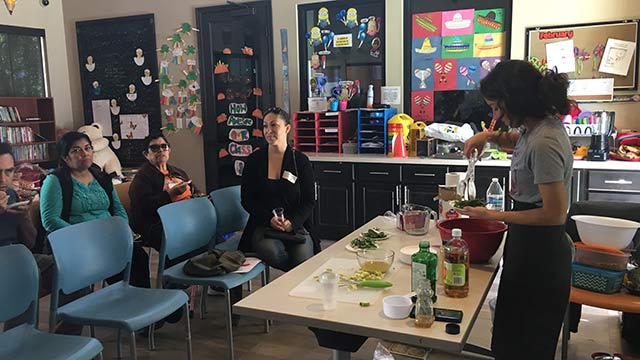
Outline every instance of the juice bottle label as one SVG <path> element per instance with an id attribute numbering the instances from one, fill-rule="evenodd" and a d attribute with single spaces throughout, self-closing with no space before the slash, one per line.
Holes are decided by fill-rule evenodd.
<path id="1" fill-rule="evenodd" d="M 466 281 L 465 275 L 466 273 L 465 264 L 455 264 L 444 262 L 444 271 L 445 269 L 444 278 L 444 284 L 450 286 L 464 286 Z"/>

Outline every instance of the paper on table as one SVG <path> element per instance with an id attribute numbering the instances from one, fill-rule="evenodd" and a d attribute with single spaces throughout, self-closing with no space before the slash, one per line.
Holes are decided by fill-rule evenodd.
<path id="1" fill-rule="evenodd" d="M 331 258 L 316 270 L 308 277 L 289 292 L 290 296 L 322 300 L 323 296 L 321 285 L 313 278 L 319 275 L 324 271 L 329 269 L 340 274 L 347 275 L 352 274 L 360 268 L 356 259 L 335 258 Z M 359 288 L 356 290 L 349 290 L 347 285 L 338 288 L 336 296 L 338 302 L 344 302 L 357 304 L 361 302 L 368 302 L 371 304 L 375 303 L 384 290 L 383 289 Z M 386 275 L 385 280 L 388 280 L 393 271 L 393 267 Z"/>
<path id="2" fill-rule="evenodd" d="M 609 38 L 607 42 L 598 72 L 608 73 L 625 76 L 627 75 L 631 60 L 633 56 L 636 46 L 637 45 L 633 42 Z"/>
<path id="3" fill-rule="evenodd" d="M 132 139 L 143 139 L 149 135 L 149 127 L 148 114 L 128 114 L 126 115 L 120 115 L 121 127 L 122 135 L 123 139 L 131 140 Z"/>
<path id="4" fill-rule="evenodd" d="M 381 89 L 381 104 L 397 105 L 401 103 L 401 87 L 397 86 L 382 86 Z"/>
<path id="5" fill-rule="evenodd" d="M 247 273 L 252 270 L 255 266 L 261 262 L 261 260 L 257 258 L 253 257 L 246 257 L 244 262 L 239 269 L 233 272 L 234 273 Z"/>
<path id="6" fill-rule="evenodd" d="M 556 67 L 559 73 L 564 73 L 575 72 L 576 69 L 574 53 L 574 43 L 572 39 L 571 40 L 561 41 L 546 44 L 546 49 L 547 65 L 550 70 Z"/>
<path id="7" fill-rule="evenodd" d="M 111 120 L 110 101 L 108 100 L 93 100 L 92 105 L 93 121 L 101 126 L 103 132 L 103 136 L 112 136 L 113 133 Z"/>

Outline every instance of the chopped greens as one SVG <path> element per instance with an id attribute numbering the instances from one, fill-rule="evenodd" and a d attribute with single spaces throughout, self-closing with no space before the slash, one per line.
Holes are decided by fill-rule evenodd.
<path id="1" fill-rule="evenodd" d="M 389 235 L 382 231 L 377 228 L 371 228 L 373 229 L 368 229 L 367 232 L 361 234 L 363 238 L 378 239 L 386 238 Z"/>
<path id="2" fill-rule="evenodd" d="M 361 237 L 354 239 L 353 239 L 350 244 L 355 249 L 374 249 L 378 247 L 376 243 L 375 239 L 367 237 Z"/>
<path id="3" fill-rule="evenodd" d="M 463 208 L 467 206 L 474 207 L 484 207 L 486 204 L 484 200 L 480 199 L 473 199 L 471 200 L 455 200 L 452 205 L 456 208 Z"/>

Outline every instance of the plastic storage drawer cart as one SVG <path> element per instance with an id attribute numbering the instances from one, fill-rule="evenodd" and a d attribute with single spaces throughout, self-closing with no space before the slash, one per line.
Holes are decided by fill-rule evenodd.
<path id="1" fill-rule="evenodd" d="M 600 293 L 610 294 L 620 292 L 625 271 L 613 271 L 586 266 L 574 263 L 572 266 L 572 285 L 575 287 Z"/>

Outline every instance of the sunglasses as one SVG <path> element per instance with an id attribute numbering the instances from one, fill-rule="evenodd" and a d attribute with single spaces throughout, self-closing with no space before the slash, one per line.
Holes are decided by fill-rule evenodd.
<path id="1" fill-rule="evenodd" d="M 72 147 L 69 151 L 70 154 L 78 154 L 82 152 L 86 152 L 89 153 L 93 152 L 94 148 L 92 145 L 87 145 L 83 148 L 78 146 Z"/>
<path id="2" fill-rule="evenodd" d="M 156 153 L 161 151 L 165 151 L 169 149 L 169 144 L 164 143 L 162 144 L 155 144 L 149 145 L 148 149 L 151 151 Z"/>

